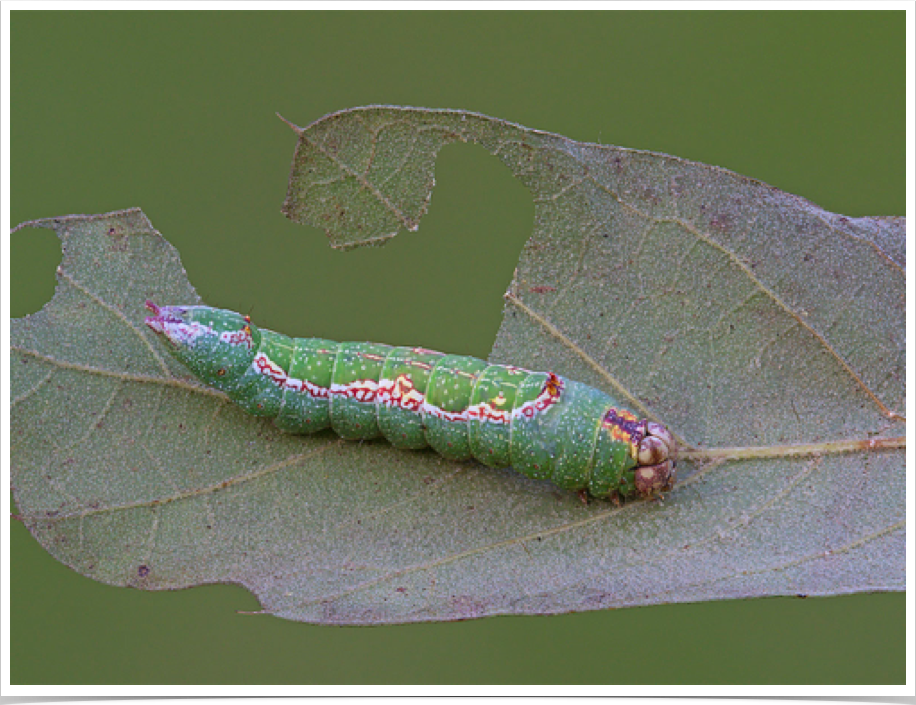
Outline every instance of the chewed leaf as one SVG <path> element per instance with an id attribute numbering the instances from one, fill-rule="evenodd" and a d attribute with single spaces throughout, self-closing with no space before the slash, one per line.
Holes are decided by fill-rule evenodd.
<path id="1" fill-rule="evenodd" d="M 199 302 L 172 248 L 138 211 L 40 221 L 29 225 L 53 228 L 65 243 L 57 294 L 44 310 L 11 325 L 11 455 L 15 498 L 28 530 L 58 559 L 97 581 L 153 589 L 232 581 L 253 590 L 267 613 L 310 622 L 365 624 L 458 619 L 499 614 L 543 614 L 636 605 L 802 593 L 812 595 L 905 589 L 904 326 L 904 220 L 892 218 L 845 219 L 746 177 L 668 156 L 583 144 L 471 113 L 368 107 L 336 114 L 301 131 L 285 209 L 291 216 L 325 228 L 338 246 L 372 243 L 418 225 L 428 202 L 437 150 L 450 141 L 477 141 L 501 159 L 529 187 L 536 204 L 535 226 L 509 292 L 492 361 L 554 372 L 602 388 L 646 416 L 665 422 L 689 449 L 675 488 L 662 502 L 590 503 L 514 472 L 446 460 L 431 452 L 398 451 L 383 442 L 346 443 L 330 433 L 295 437 L 246 415 L 171 360 L 144 322 L 147 298 L 160 306 Z"/>

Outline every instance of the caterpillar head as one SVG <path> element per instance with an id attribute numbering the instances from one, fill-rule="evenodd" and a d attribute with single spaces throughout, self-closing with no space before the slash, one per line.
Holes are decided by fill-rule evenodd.
<path id="1" fill-rule="evenodd" d="M 158 306 L 148 300 L 145 305 L 154 315 L 146 318 L 145 323 L 164 340 L 170 353 L 186 366 L 203 383 L 219 388 L 229 386 L 241 377 L 251 365 L 259 347 L 261 334 L 248 317 L 234 312 L 202 306 Z"/>
<path id="2" fill-rule="evenodd" d="M 634 473 L 635 484 L 638 493 L 643 496 L 648 496 L 672 489 L 676 479 L 676 464 L 677 446 L 673 437 L 666 427 L 658 423 L 650 421 L 645 423 L 645 435 L 639 443 L 637 454 L 637 466 Z"/>

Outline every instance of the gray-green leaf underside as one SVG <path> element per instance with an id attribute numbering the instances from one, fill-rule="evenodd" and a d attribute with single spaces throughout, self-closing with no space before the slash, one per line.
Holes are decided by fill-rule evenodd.
<path id="1" fill-rule="evenodd" d="M 582 143 L 467 112 L 365 107 L 328 116 L 299 132 L 285 211 L 292 218 L 326 229 L 336 247 L 371 244 L 416 227 L 429 202 L 436 154 L 447 142 L 476 142 L 495 154 L 528 187 L 535 202 L 535 223 L 509 291 L 492 361 L 552 370 L 606 390 L 633 408 L 667 423 L 688 447 L 677 488 L 663 502 L 591 503 L 514 473 L 444 460 L 431 452 L 397 452 L 383 442 L 348 444 L 329 433 L 313 437 L 286 436 L 191 381 L 143 325 L 145 298 L 165 304 L 199 302 L 174 250 L 138 210 L 95 216 L 71 216 L 28 224 L 55 229 L 65 248 L 55 296 L 42 311 L 11 323 L 11 456 L 15 497 L 25 525 L 52 555 L 87 576 L 112 584 L 157 589 L 233 581 L 253 591 L 269 614 L 312 622 L 369 624 L 560 612 L 673 602 L 794 594 L 824 595 L 905 588 L 905 293 L 905 223 L 903 218 L 845 218 L 744 176 L 664 155 Z"/>

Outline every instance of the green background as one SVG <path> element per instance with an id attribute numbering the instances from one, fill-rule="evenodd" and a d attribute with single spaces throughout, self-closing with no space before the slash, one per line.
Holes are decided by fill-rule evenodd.
<path id="1" fill-rule="evenodd" d="M 442 150 L 431 208 L 417 233 L 402 234 L 385 248 L 332 252 L 322 232 L 292 224 L 279 214 L 296 136 L 274 116 L 275 110 L 301 126 L 337 109 L 378 103 L 468 109 L 582 140 L 667 152 L 751 175 L 845 215 L 902 215 L 905 211 L 905 13 L 556 13 L 552 12 L 270 13 L 76 13 L 15 11 L 11 21 L 11 222 L 75 213 L 97 213 L 139 205 L 180 252 L 191 281 L 209 304 L 250 312 L 260 324 L 292 334 L 409 344 L 486 357 L 500 321 L 503 294 L 532 222 L 533 206 L 526 190 L 478 146 L 453 145 Z M 893 594 L 686 604 L 548 617 L 500 617 L 469 622 L 370 628 L 321 627 L 235 613 L 258 608 L 256 600 L 240 587 L 215 585 L 174 592 L 147 593 L 102 585 L 77 575 L 48 556 L 19 524 L 12 520 L 11 678 L 21 683 L 904 683 L 905 595 Z M 25 230 L 12 238 L 12 316 L 36 310 L 52 295 L 59 248 L 51 231 Z"/>

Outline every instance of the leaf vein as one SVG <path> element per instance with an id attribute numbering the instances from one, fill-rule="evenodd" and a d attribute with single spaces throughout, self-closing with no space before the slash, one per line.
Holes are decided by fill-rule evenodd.
<path id="1" fill-rule="evenodd" d="M 418 226 L 413 220 L 409 218 L 398 208 L 382 193 L 367 180 L 321 146 L 316 142 L 308 138 L 302 133 L 301 138 L 307 142 L 331 161 L 342 171 L 354 179 L 367 190 L 374 195 L 383 206 L 389 210 L 402 225 L 411 231 L 415 231 Z"/>
<path id="2" fill-rule="evenodd" d="M 103 300 L 100 296 L 93 292 L 66 271 L 60 268 L 59 275 L 70 283 L 75 288 L 104 308 L 109 311 L 122 320 L 125 325 L 140 339 L 147 348 L 154 360 L 158 363 L 164 374 L 169 375 L 170 372 L 164 360 L 154 348 L 149 340 L 124 314 L 121 310 Z"/>
<path id="3" fill-rule="evenodd" d="M 62 369 L 69 369 L 130 382 L 157 384 L 167 386 L 173 386 L 222 399 L 227 399 L 223 393 L 202 385 L 185 381 L 175 377 L 162 377 L 120 372 L 83 364 L 63 361 L 41 353 L 34 350 L 11 344 L 10 349 L 20 353 L 50 364 Z"/>
<path id="4" fill-rule="evenodd" d="M 738 268 L 742 270 L 747 278 L 789 315 L 797 320 L 843 368 L 852 379 L 859 385 L 878 407 L 882 413 L 888 417 L 905 421 L 905 417 L 888 408 L 868 386 L 859 375 L 820 333 L 809 324 L 774 292 L 760 281 L 743 260 L 688 221 L 678 217 L 660 217 L 651 215 L 622 200 L 617 193 L 590 175 L 586 176 L 623 206 L 643 218 L 677 225 L 726 255 Z"/>
<path id="5" fill-rule="evenodd" d="M 23 401 L 37 393 L 53 376 L 56 371 L 52 366 L 47 375 L 42 378 L 31 388 L 17 397 L 11 400 L 10 405 L 11 409 Z"/>
<path id="6" fill-rule="evenodd" d="M 657 422 L 662 423 L 644 404 L 630 393 L 619 380 L 614 377 L 580 347 L 549 321 L 529 307 L 510 291 L 505 294 L 504 298 L 530 317 L 549 333 L 566 346 L 579 358 L 593 369 L 611 385 L 611 387 L 648 418 Z M 687 445 L 684 439 L 674 434 L 679 445 Z"/>

